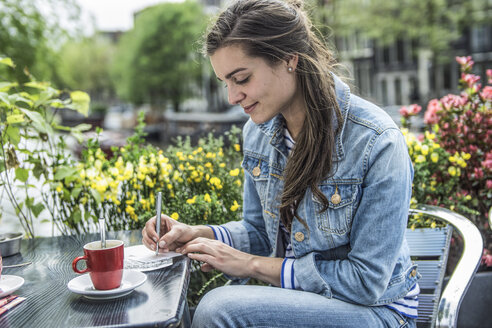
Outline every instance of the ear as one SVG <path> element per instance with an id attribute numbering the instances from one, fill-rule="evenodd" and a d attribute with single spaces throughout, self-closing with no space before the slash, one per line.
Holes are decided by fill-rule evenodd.
<path id="1" fill-rule="evenodd" d="M 298 62 L 298 54 L 294 54 L 296 55 L 291 55 L 291 56 L 287 58 L 286 63 L 287 67 L 292 67 L 294 71 L 296 70 Z"/>

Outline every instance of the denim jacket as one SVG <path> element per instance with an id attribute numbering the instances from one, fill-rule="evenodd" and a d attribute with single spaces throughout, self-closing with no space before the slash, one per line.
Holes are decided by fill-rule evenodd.
<path id="1" fill-rule="evenodd" d="M 309 188 L 298 207 L 297 213 L 307 224 L 308 230 L 296 218 L 292 223 L 290 240 L 296 259 L 294 263 L 295 278 L 303 290 L 353 303 L 371 306 L 388 304 L 405 296 L 420 276 L 411 262 L 405 236 L 413 175 L 413 170 L 404 138 L 395 123 L 382 109 L 350 93 L 349 87 L 334 75 L 337 99 L 343 118 L 343 126 L 336 138 L 336 146 L 333 154 L 334 174 L 319 183 L 319 187 L 329 201 L 329 209 L 320 213 L 322 205 Z M 268 122 L 256 125 L 249 119 L 243 130 L 243 141 L 244 159 L 242 164 L 245 174 L 243 212 L 243 220 L 224 223 L 230 233 L 234 247 L 242 251 L 263 256 L 276 256 L 279 245 L 279 214 L 280 198 L 283 188 L 283 172 L 287 162 L 288 154 L 283 138 L 284 121 L 283 116 L 279 115 Z M 341 198 L 332 202 L 331 197 L 337 192 Z"/>

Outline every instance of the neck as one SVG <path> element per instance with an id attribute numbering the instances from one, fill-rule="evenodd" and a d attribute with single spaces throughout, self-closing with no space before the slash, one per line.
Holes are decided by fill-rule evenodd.
<path id="1" fill-rule="evenodd" d="M 286 122 L 287 128 L 291 136 L 292 136 L 295 142 L 299 134 L 302 129 L 305 118 L 305 109 L 303 105 L 298 103 L 299 104 L 295 104 L 285 111 L 282 114 Z"/>

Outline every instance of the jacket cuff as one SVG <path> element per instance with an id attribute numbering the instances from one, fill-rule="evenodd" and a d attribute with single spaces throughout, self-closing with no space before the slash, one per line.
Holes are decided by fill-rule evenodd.
<path id="1" fill-rule="evenodd" d="M 294 262 L 297 260 L 289 258 L 285 258 L 283 261 L 282 265 L 281 274 L 281 288 L 294 289 L 300 289 L 300 287 L 295 276 L 294 271 Z"/>
<path id="2" fill-rule="evenodd" d="M 316 253 L 309 253 L 304 256 L 295 260 L 294 265 L 294 269 L 297 271 L 298 281 L 305 283 L 299 283 L 301 289 L 307 291 L 316 293 L 332 299 L 332 294 L 331 289 L 327 283 L 323 279 L 323 278 L 319 272 L 316 263 Z"/>
<path id="3" fill-rule="evenodd" d="M 211 228 L 214 234 L 215 239 L 224 243 L 231 247 L 235 247 L 233 243 L 232 238 L 228 229 L 222 226 L 218 226 L 206 225 Z"/>

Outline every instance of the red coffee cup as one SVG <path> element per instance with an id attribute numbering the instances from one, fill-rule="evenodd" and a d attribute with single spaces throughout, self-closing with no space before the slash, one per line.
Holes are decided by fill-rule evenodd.
<path id="1" fill-rule="evenodd" d="M 81 256 L 74 259 L 72 263 L 72 267 L 75 272 L 80 274 L 88 272 L 95 289 L 100 290 L 108 290 L 120 287 L 122 278 L 124 262 L 124 245 L 123 241 L 117 240 L 106 240 L 106 248 L 101 248 L 101 241 L 97 241 L 89 243 L 84 246 L 84 256 Z M 83 270 L 78 270 L 77 264 L 81 259 L 86 261 L 87 268 Z"/>

